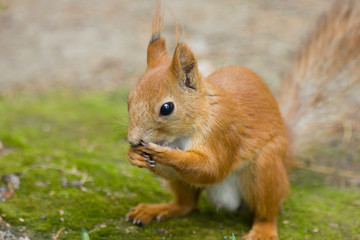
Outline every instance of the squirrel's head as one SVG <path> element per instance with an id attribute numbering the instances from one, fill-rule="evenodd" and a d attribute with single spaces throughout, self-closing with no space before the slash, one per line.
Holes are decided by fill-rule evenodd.
<path id="1" fill-rule="evenodd" d="M 162 145 L 167 145 L 179 138 L 190 136 L 194 130 L 194 126 L 201 115 L 199 110 L 203 107 L 204 92 L 203 88 L 202 77 L 198 70 L 196 57 L 187 45 L 183 43 L 178 44 L 175 50 L 172 58 L 169 57 L 165 45 L 165 40 L 158 35 L 153 36 L 148 46 L 147 55 L 147 68 L 145 73 L 135 86 L 131 92 L 128 99 L 129 124 L 128 135 L 128 139 L 131 145 L 138 145 L 141 141 L 148 142 L 153 142 Z"/>

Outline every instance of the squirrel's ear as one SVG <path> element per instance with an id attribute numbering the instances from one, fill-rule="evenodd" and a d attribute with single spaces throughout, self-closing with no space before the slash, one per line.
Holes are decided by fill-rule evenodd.
<path id="1" fill-rule="evenodd" d="M 198 88 L 200 77 L 197 64 L 196 57 L 187 45 L 181 42 L 176 48 L 172 59 L 171 68 L 181 85 L 195 90 Z"/>
<path id="2" fill-rule="evenodd" d="M 147 51 L 147 62 L 148 68 L 151 68 L 155 66 L 161 62 L 162 61 L 168 58 L 166 47 L 165 40 L 164 38 L 156 37 L 153 36 L 150 42 L 149 43 Z"/>

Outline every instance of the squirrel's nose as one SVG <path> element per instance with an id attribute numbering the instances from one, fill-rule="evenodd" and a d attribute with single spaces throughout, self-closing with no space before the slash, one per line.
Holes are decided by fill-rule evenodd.
<path id="1" fill-rule="evenodd" d="M 130 141 L 129 139 L 130 146 L 133 147 L 140 145 L 141 141 L 142 140 L 138 141 Z"/>
<path id="2" fill-rule="evenodd" d="M 140 138 L 135 136 L 130 136 L 132 135 L 128 134 L 128 142 L 129 142 L 131 146 L 137 146 L 141 143 L 141 139 Z"/>

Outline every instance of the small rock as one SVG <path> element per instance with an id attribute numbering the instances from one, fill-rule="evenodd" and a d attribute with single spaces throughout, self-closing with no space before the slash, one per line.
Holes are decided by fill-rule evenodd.
<path id="1" fill-rule="evenodd" d="M 30 238 L 26 236 L 24 237 L 20 237 L 19 240 L 30 240 Z"/>
<path id="2" fill-rule="evenodd" d="M 167 232 L 167 230 L 162 228 L 158 228 L 160 229 L 155 229 L 152 231 L 160 234 L 168 233 Z"/>
<path id="3" fill-rule="evenodd" d="M 0 187 L 0 199 L 1 201 L 5 201 L 10 198 L 14 194 L 16 189 L 19 189 L 20 183 L 20 179 L 18 174 L 9 174 L 1 177 L 1 181 L 7 186 L 4 186 Z"/>
<path id="4" fill-rule="evenodd" d="M 314 233 L 315 233 L 319 232 L 318 228 L 316 228 L 311 231 Z"/>
<path id="5" fill-rule="evenodd" d="M 60 216 L 64 215 L 64 210 L 60 209 L 59 212 Z"/>
<path id="6" fill-rule="evenodd" d="M 68 186 L 68 182 L 67 177 L 66 179 L 65 177 L 61 179 L 61 185 L 63 188 L 67 188 Z"/>
<path id="7" fill-rule="evenodd" d="M 39 181 L 36 181 L 35 184 L 37 187 L 47 187 L 47 184 L 43 182 Z"/>
<path id="8" fill-rule="evenodd" d="M 20 218 L 18 219 L 20 222 L 24 222 L 25 221 L 24 218 Z"/>
<path id="9" fill-rule="evenodd" d="M 290 221 L 289 220 L 285 220 L 281 223 L 285 224 L 285 225 L 290 223 Z"/>
<path id="10" fill-rule="evenodd" d="M 10 184 L 11 184 L 14 189 L 19 189 L 20 183 L 20 178 L 18 174 L 9 174 L 7 175 L 2 177 L 2 179 L 5 183 Z"/>
<path id="11" fill-rule="evenodd" d="M 16 236 L 11 233 L 10 230 L 7 230 L 5 234 L 4 239 L 9 240 L 16 240 Z"/>
<path id="12" fill-rule="evenodd" d="M 329 223 L 330 226 L 336 228 L 340 227 L 339 226 L 339 224 L 331 222 L 332 223 Z"/>
<path id="13" fill-rule="evenodd" d="M 81 181 L 72 181 L 71 183 L 71 187 L 80 188 L 84 185 L 83 184 Z"/>
<path id="14" fill-rule="evenodd" d="M 131 227 L 127 227 L 125 230 L 126 235 L 127 234 L 132 233 L 137 233 L 138 232 L 138 228 L 134 226 L 129 226 Z"/>

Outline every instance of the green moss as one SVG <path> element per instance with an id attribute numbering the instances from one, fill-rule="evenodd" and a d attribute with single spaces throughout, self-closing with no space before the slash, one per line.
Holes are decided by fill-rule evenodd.
<path id="1" fill-rule="evenodd" d="M 250 228 L 250 218 L 217 210 L 207 202 L 206 197 L 202 196 L 198 210 L 186 217 L 173 219 L 159 223 L 155 222 L 144 228 L 138 228 L 125 221 L 124 217 L 130 208 L 141 202 L 155 203 L 169 201 L 171 196 L 167 189 L 161 186 L 159 179 L 146 170 L 131 166 L 126 159 L 127 144 L 126 140 L 127 126 L 126 101 L 128 91 L 94 92 L 88 93 L 60 92 L 37 95 L 23 95 L 0 98 L 0 140 L 6 149 L 4 156 L 0 154 L 1 162 L 0 175 L 21 172 L 21 186 L 12 198 L 0 204 L 0 213 L 3 219 L 17 229 L 25 228 L 35 239 L 50 239 L 61 227 L 66 228 L 60 235 L 61 239 L 81 239 L 82 229 L 86 229 L 91 239 L 169 239 L 225 239 L 231 239 L 233 232 L 237 239 Z M 324 185 L 322 177 L 305 171 L 296 171 L 292 178 L 292 191 L 279 217 L 279 234 L 281 239 L 360 239 L 360 194 L 358 189 L 343 189 Z M 84 181 L 83 188 L 63 187 L 62 182 L 65 177 L 69 183 L 73 181 Z M 18 220 L 24 218 L 24 223 Z"/>

